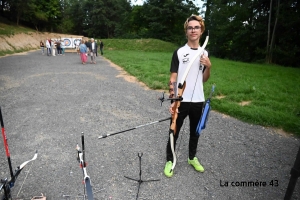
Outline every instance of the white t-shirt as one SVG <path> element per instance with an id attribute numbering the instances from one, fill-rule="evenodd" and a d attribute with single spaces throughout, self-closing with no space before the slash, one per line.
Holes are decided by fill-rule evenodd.
<path id="1" fill-rule="evenodd" d="M 205 67 L 204 66 L 200 64 L 200 57 L 203 55 L 199 55 L 192 64 L 191 68 L 190 69 L 186 78 L 186 86 L 182 96 L 183 98 L 182 102 L 204 102 L 205 100 L 203 88 L 203 73 L 205 69 Z M 190 47 L 186 44 L 185 46 L 181 47 L 174 52 L 172 59 L 170 72 L 173 73 L 173 72 L 177 73 L 177 88 L 187 67 L 194 56 L 200 51 L 201 47 L 199 47 L 196 49 Z M 205 49 L 204 54 L 204 55 L 208 56 L 208 53 Z M 175 96 L 177 95 L 176 93 Z"/>

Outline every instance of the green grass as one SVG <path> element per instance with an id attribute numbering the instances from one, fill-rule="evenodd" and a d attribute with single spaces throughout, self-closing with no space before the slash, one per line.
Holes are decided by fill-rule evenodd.
<path id="1" fill-rule="evenodd" d="M 29 34 L 36 31 L 35 30 L 21 26 L 16 26 L 16 24 L 7 20 L 7 19 L 0 17 L 0 38 L 11 37 L 15 36 L 14 35 L 23 33 L 28 34 Z M 13 44 L 8 43 L 12 48 L 12 50 L 1 50 L 0 52 L 0 56 L 3 56 L 11 54 L 24 52 L 35 49 L 36 48 L 20 48 L 16 49 L 13 45 Z"/>
<path id="2" fill-rule="evenodd" d="M 0 56 L 10 55 L 12 54 L 26 52 L 31 50 L 35 50 L 32 48 L 18 48 L 20 49 L 8 50 L 4 50 L 0 51 Z"/>
<path id="3" fill-rule="evenodd" d="M 137 51 L 141 50 L 142 51 L 168 52 L 174 51 L 178 47 L 174 44 L 156 39 L 102 39 L 103 43 L 105 44 L 105 48 L 109 50 L 124 50 L 129 51 L 127 50 Z"/>
<path id="4" fill-rule="evenodd" d="M 35 30 L 21 26 L 15 26 L 17 25 L 9 21 L 4 18 L 0 17 L 0 35 L 8 36 L 12 36 L 19 33 L 25 33 L 34 32 Z"/>
<path id="5" fill-rule="evenodd" d="M 204 85 L 206 97 L 210 92 L 212 84 L 216 84 L 215 94 L 212 103 L 213 109 L 241 120 L 249 123 L 278 128 L 282 129 L 290 133 L 300 136 L 300 86 L 298 83 L 300 79 L 300 69 L 260 64 L 252 64 L 225 60 L 211 57 L 212 69 L 210 80 Z M 103 40 L 105 47 L 105 52 L 104 56 L 116 64 L 120 66 L 130 74 L 136 77 L 150 88 L 168 90 L 169 73 L 170 63 L 173 51 L 175 49 L 173 45 L 160 44 L 153 44 L 153 49 L 150 49 L 149 45 L 140 45 L 141 41 L 137 40 L 120 40 L 115 43 L 111 40 Z M 249 104 L 243 106 L 239 104 L 243 102 L 249 102 Z M 163 51 L 165 45 L 167 50 Z"/>
<path id="6" fill-rule="evenodd" d="M 127 51 L 122 51 L 118 50 L 116 51 L 105 51 L 105 57 L 111 60 L 120 66 L 130 74 L 134 76 L 139 80 L 145 83 L 149 87 L 153 89 L 165 89 L 168 84 L 169 78 L 168 70 L 166 71 L 170 63 L 171 56 L 169 53 L 155 52 L 149 52 Z"/>

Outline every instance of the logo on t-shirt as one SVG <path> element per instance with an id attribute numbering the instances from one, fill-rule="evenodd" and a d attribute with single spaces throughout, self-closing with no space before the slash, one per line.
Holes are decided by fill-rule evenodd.
<path id="1" fill-rule="evenodd" d="M 189 58 L 183 58 L 182 62 L 183 60 L 183 64 L 189 63 Z"/>
<path id="2" fill-rule="evenodd" d="M 183 54 L 183 59 L 182 60 L 183 64 L 189 63 L 189 56 L 188 58 L 189 54 L 188 52 L 187 54 Z"/>

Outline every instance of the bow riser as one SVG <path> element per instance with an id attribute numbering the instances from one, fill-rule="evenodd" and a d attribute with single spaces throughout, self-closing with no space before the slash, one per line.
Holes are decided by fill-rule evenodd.
<path id="1" fill-rule="evenodd" d="M 175 137 L 175 135 L 177 130 L 176 127 L 176 122 L 178 115 L 177 111 L 180 106 L 181 101 L 176 101 L 174 106 L 172 107 L 173 113 L 172 118 L 172 122 L 170 126 L 170 133 L 172 132 Z M 178 91 L 177 97 L 178 99 L 182 99 L 182 95 L 186 86 L 186 82 L 184 82 L 179 88 L 178 86 L 178 90 L 177 93 Z"/>

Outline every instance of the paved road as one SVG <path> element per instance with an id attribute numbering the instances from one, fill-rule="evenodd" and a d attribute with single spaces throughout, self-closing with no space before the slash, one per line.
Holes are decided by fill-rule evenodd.
<path id="1" fill-rule="evenodd" d="M 187 163 L 188 119 L 184 125 L 177 149 L 178 161 L 173 178 L 164 178 L 163 171 L 165 160 L 165 147 L 168 135 L 168 122 L 163 122 L 103 139 L 98 139 L 99 135 L 110 133 L 168 117 L 167 103 L 161 107 L 157 99 L 161 92 L 146 89 L 139 84 L 127 81 L 119 76 L 121 72 L 104 59 L 98 56 L 96 65 L 90 64 L 82 65 L 77 53 L 69 53 L 65 56 L 50 57 L 41 55 L 39 50 L 23 55 L 16 55 L 0 58 L 0 99 L 13 167 L 32 157 L 37 148 L 39 154 L 37 160 L 27 167 L 19 177 L 13 192 L 14 197 L 20 199 L 29 199 L 42 193 L 47 196 L 47 200 L 76 199 L 83 193 L 82 174 L 76 159 L 76 144 L 81 142 L 80 137 L 83 131 L 85 134 L 87 171 L 92 181 L 95 199 L 107 199 L 120 200 L 135 199 L 138 187 L 138 183 L 123 176 L 139 179 L 139 162 L 138 153 L 142 153 L 142 180 L 161 179 L 156 182 L 142 182 L 138 199 L 184 200 L 189 199 L 283 199 L 290 176 L 290 171 L 299 148 L 299 139 L 279 134 L 270 129 L 245 123 L 212 111 L 206 130 L 201 135 L 197 155 L 207 171 L 198 174 Z M 1 178 L 9 177 L 2 141 L 0 145 Z M 299 180 L 292 199 L 300 199 L 300 185 Z M 240 186 L 245 182 L 261 183 L 257 186 Z M 62 197 L 71 194 L 70 198 Z"/>

